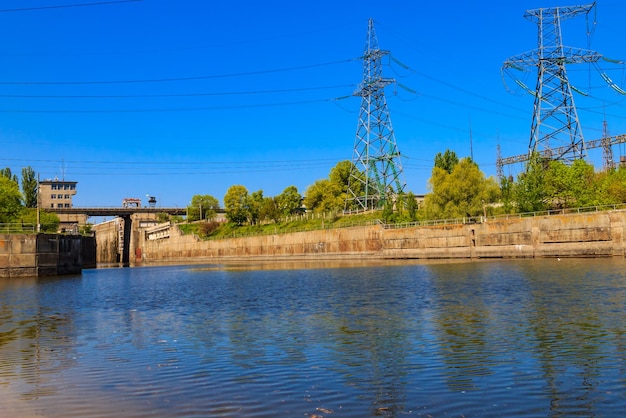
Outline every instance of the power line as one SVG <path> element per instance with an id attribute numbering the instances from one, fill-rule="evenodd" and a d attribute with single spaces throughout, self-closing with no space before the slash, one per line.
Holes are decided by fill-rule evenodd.
<path id="1" fill-rule="evenodd" d="M 124 3 L 139 2 L 144 0 L 115 0 L 111 1 L 106 1 L 90 3 L 71 4 L 67 5 L 61 5 L 41 6 L 20 8 L 8 9 L 0 9 L 0 12 L 4 13 L 9 12 L 15 12 L 32 11 L 52 9 L 72 8 L 79 7 L 98 6 Z"/>
<path id="2" fill-rule="evenodd" d="M 291 160 L 243 161 L 176 162 L 160 161 L 156 162 L 134 161 L 100 161 L 64 160 L 64 163 L 69 164 L 72 175 L 91 176 L 152 176 L 175 175 L 210 175 L 279 172 L 329 167 L 335 164 L 338 159 Z M 0 159 L 0 161 L 23 162 L 30 164 L 37 163 L 35 167 L 39 172 L 58 169 L 57 164 L 59 160 L 45 159 Z"/>
<path id="3" fill-rule="evenodd" d="M 99 113 L 155 113 L 178 112 L 207 111 L 229 110 L 238 109 L 266 108 L 286 106 L 303 105 L 308 104 L 333 102 L 351 97 L 349 95 L 340 97 L 303 101 L 297 101 L 274 103 L 253 104 L 245 105 L 216 106 L 194 107 L 168 108 L 140 109 L 92 109 L 94 110 L 82 109 L 36 110 L 18 109 L 0 109 L 0 113 L 32 113 L 55 114 L 61 114 L 74 113 L 78 114 Z"/>
<path id="4" fill-rule="evenodd" d="M 199 161 L 193 162 L 185 161 L 181 162 L 169 161 L 111 161 L 85 160 L 70 160 L 64 159 L 63 162 L 67 164 L 97 164 L 140 165 L 157 165 L 170 164 L 174 165 L 178 164 L 183 165 L 197 165 L 218 164 L 222 165 L 227 164 L 240 164 L 244 165 L 249 164 L 256 164 L 261 163 L 270 164 L 293 163 L 299 165 L 310 162 L 332 162 L 337 160 L 329 157 L 325 159 L 301 159 L 277 160 L 229 161 Z M 32 159 L 0 158 L 0 161 L 33 162 L 55 163 L 59 163 L 59 159 Z"/>
<path id="5" fill-rule="evenodd" d="M 71 175 L 92 176 L 110 176 L 114 175 L 121 176 L 126 176 L 130 175 L 135 176 L 153 176 L 176 175 L 211 175 L 230 174 L 253 173 L 260 173 L 279 172 L 299 170 L 309 170 L 314 167 L 328 167 L 325 163 L 324 165 L 308 166 L 277 166 L 264 168 L 244 169 L 228 168 L 217 171 L 195 171 L 191 172 L 179 171 L 152 171 L 134 172 L 130 173 L 121 171 L 110 172 L 106 171 L 98 172 L 89 172 L 71 171 Z"/>
<path id="6" fill-rule="evenodd" d="M 288 89 L 277 89 L 269 90 L 247 91 L 225 92 L 193 93 L 154 94 L 138 94 L 134 95 L 130 94 L 112 95 L 32 95 L 0 94 L 0 98 L 17 98 L 50 99 L 107 99 L 130 98 L 154 98 L 177 97 L 203 97 L 218 96 L 241 95 L 248 95 L 271 94 L 295 92 L 312 91 L 324 90 L 340 88 L 354 88 L 356 84 L 346 84 L 341 85 L 314 87 L 308 87 Z"/>
<path id="7" fill-rule="evenodd" d="M 165 78 L 147 79 L 119 80 L 102 80 L 80 81 L 0 81 L 0 85 L 60 85 L 117 84 L 146 83 L 153 83 L 215 79 L 240 77 L 301 70 L 346 63 L 356 61 L 362 58 L 352 58 L 343 60 L 321 63 L 290 67 L 275 69 L 252 71 L 247 72 L 210 75 Z"/>
<path id="8" fill-rule="evenodd" d="M 492 103 L 499 105 L 497 106 L 505 107 L 509 108 L 513 110 L 519 111 L 520 109 L 507 103 L 495 100 L 464 88 L 445 81 L 429 75 L 414 69 L 407 65 L 399 61 L 399 60 L 392 56 L 391 59 L 392 61 L 411 72 L 419 76 L 435 82 L 442 85 L 480 99 Z"/>

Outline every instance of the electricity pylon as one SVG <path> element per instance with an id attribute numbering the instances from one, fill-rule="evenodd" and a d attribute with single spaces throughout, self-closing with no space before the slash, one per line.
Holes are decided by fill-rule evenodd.
<path id="1" fill-rule="evenodd" d="M 402 167 L 393 129 L 384 93 L 384 88 L 396 80 L 382 77 L 382 58 L 390 53 L 379 48 L 377 38 L 375 33 L 373 19 L 370 19 L 363 61 L 363 81 L 352 95 L 362 97 L 353 155 L 353 169 L 350 175 L 346 203 L 346 209 L 373 209 L 382 207 L 386 202 L 392 203 L 395 196 L 403 191 L 404 185 L 401 181 Z"/>
<path id="2" fill-rule="evenodd" d="M 602 57 L 598 52 L 588 50 L 564 46 L 562 40 L 561 21 L 581 14 L 587 14 L 595 7 L 594 3 L 582 6 L 572 6 L 527 10 L 524 17 L 537 23 L 539 34 L 538 48 L 529 52 L 514 56 L 505 61 L 503 65 L 503 70 L 512 69 L 525 70 L 531 67 L 537 67 L 537 81 L 535 91 L 530 93 L 534 95 L 534 109 L 530 132 L 529 155 L 535 152 L 546 155 L 551 159 L 563 161 L 567 163 L 586 157 L 585 143 L 572 93 L 572 87 L 569 83 L 565 65 L 580 63 L 595 63 Z"/>
<path id="3" fill-rule="evenodd" d="M 611 145 L 611 138 L 609 134 L 608 125 L 606 119 L 603 122 L 603 136 L 601 141 L 602 145 L 603 155 L 603 167 L 605 171 L 611 171 L 615 169 L 615 164 Z"/>

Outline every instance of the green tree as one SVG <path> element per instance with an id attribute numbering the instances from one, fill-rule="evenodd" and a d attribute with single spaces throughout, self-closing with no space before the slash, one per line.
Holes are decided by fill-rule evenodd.
<path id="1" fill-rule="evenodd" d="M 417 217 L 418 205 L 416 197 L 412 192 L 408 192 L 406 196 L 406 208 L 407 214 L 409 221 L 413 221 L 417 220 Z"/>
<path id="2" fill-rule="evenodd" d="M 188 220 L 192 221 L 201 220 L 212 220 L 216 218 L 218 209 L 220 208 L 218 200 L 214 197 L 210 195 L 194 195 L 191 200 L 191 202 L 187 209 Z"/>
<path id="3" fill-rule="evenodd" d="M 352 162 L 345 160 L 336 164 L 331 170 L 327 179 L 318 180 L 307 188 L 305 193 L 304 204 L 307 209 L 318 212 L 333 211 L 341 210 L 346 206 L 348 186 L 350 187 L 355 195 L 360 196 L 363 192 L 363 182 L 364 176 Z M 348 208 L 353 209 L 357 207 L 354 201 Z"/>
<path id="4" fill-rule="evenodd" d="M 7 167 L 3 169 L 0 169 L 0 176 L 4 177 L 16 183 L 18 183 L 18 179 L 17 175 L 13 174 L 11 169 L 8 167 Z"/>
<path id="5" fill-rule="evenodd" d="M 156 214 L 156 218 L 159 223 L 164 223 L 170 221 L 171 218 L 169 214 L 164 212 L 159 212 Z"/>
<path id="6" fill-rule="evenodd" d="M 306 196 L 304 200 L 304 204 L 307 209 L 317 212 L 337 211 L 342 209 L 345 203 L 345 194 L 342 193 L 340 185 L 334 183 L 328 179 L 322 179 L 317 181 L 307 188 Z"/>
<path id="7" fill-rule="evenodd" d="M 570 168 L 564 162 L 555 160 L 543 163 L 547 166 L 543 173 L 543 192 L 545 196 L 546 204 L 547 208 L 559 208 L 570 207 L 574 199 L 571 187 L 569 183 L 570 177 Z"/>
<path id="8" fill-rule="evenodd" d="M 548 202 L 550 200 L 545 189 L 545 175 L 547 162 L 537 154 L 531 156 L 527 164 L 525 172 L 519 175 L 513 189 L 513 196 L 519 212 L 528 212 L 541 211 L 545 210 L 549 207 Z"/>
<path id="9" fill-rule="evenodd" d="M 339 186 L 344 193 L 347 192 L 348 188 L 350 184 L 350 180 L 351 174 L 356 174 L 358 178 L 358 173 L 356 173 L 357 168 L 352 162 L 348 160 L 344 160 L 337 163 L 331 170 L 328 177 L 330 181 Z"/>
<path id="10" fill-rule="evenodd" d="M 427 217 L 433 219 L 471 217 L 481 215 L 486 211 L 488 204 L 496 202 L 499 198 L 500 189 L 493 178 L 486 178 L 477 165 L 468 158 L 462 158 L 450 173 L 439 167 L 434 167 L 430 181 L 432 192 L 426 195 L 424 206 Z"/>
<path id="11" fill-rule="evenodd" d="M 37 208 L 37 190 L 38 184 L 35 172 L 29 165 L 28 167 L 22 168 L 22 182 L 21 184 L 25 207 L 30 208 Z"/>
<path id="12" fill-rule="evenodd" d="M 14 221 L 22 209 L 21 202 L 22 197 L 17 182 L 4 175 L 0 175 L 0 223 L 6 223 Z"/>
<path id="13" fill-rule="evenodd" d="M 600 173 L 597 178 L 598 187 L 597 188 L 598 198 L 601 204 L 617 204 L 626 202 L 626 167 L 619 167 L 618 169 L 608 172 Z"/>
<path id="14" fill-rule="evenodd" d="M 455 166 L 459 163 L 459 159 L 454 151 L 447 149 L 443 154 L 439 153 L 436 154 L 434 162 L 434 166 L 444 170 L 449 174 L 451 173 Z"/>
<path id="15" fill-rule="evenodd" d="M 276 198 L 280 211 L 283 216 L 287 216 L 293 214 L 302 207 L 302 197 L 298 191 L 296 186 L 289 186 L 279 195 Z"/>
<path id="16" fill-rule="evenodd" d="M 601 199 L 595 173 L 594 167 L 582 159 L 580 159 L 573 162 L 568 171 L 568 180 L 569 188 L 573 201 L 570 207 L 583 207 L 601 204 Z"/>
<path id="17" fill-rule="evenodd" d="M 501 197 L 503 208 L 504 213 L 512 213 L 514 209 L 513 201 L 514 197 L 513 195 L 514 181 L 512 176 L 508 177 L 503 177 L 500 183 Z"/>
<path id="18" fill-rule="evenodd" d="M 332 169 L 329 178 L 334 184 L 339 185 L 342 192 L 342 198 L 345 209 L 350 210 L 355 210 L 360 208 L 359 204 L 352 198 L 363 196 L 365 188 L 365 173 L 361 171 L 351 162 L 346 160 L 339 163 Z"/>
<path id="19" fill-rule="evenodd" d="M 261 221 L 265 220 L 265 214 L 263 211 L 263 207 L 265 200 L 262 189 L 252 193 L 249 198 L 249 216 L 251 224 L 256 224 Z"/>
<path id="20" fill-rule="evenodd" d="M 37 178 L 35 175 L 35 170 L 29 166 L 22 168 L 22 194 L 24 197 L 24 205 L 28 208 L 37 208 Z"/>
<path id="21" fill-rule="evenodd" d="M 263 219 L 267 219 L 271 220 L 275 223 L 280 222 L 281 214 L 277 200 L 275 197 L 265 197 L 263 200 L 263 204 L 261 210 L 262 215 Z"/>
<path id="22" fill-rule="evenodd" d="M 242 185 L 233 185 L 228 189 L 224 199 L 225 213 L 228 220 L 239 225 L 241 225 L 246 222 L 249 216 L 249 199 L 248 190 Z"/>
<path id="23" fill-rule="evenodd" d="M 40 210 L 39 218 L 40 228 L 41 232 L 51 233 L 55 233 L 58 231 L 60 220 L 57 214 L 45 211 L 46 210 Z M 26 224 L 31 224 L 36 225 L 37 221 L 37 208 L 23 208 L 19 215 L 19 221 Z"/>

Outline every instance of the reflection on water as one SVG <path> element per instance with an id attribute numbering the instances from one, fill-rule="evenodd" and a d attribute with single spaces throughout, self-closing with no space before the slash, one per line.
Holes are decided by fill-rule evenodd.
<path id="1" fill-rule="evenodd" d="M 6 416 L 48 417 L 239 416 L 263 417 L 284 416 L 520 416 L 619 416 L 626 407 L 626 280 L 624 259 L 582 260 L 572 259 L 423 264 L 396 262 L 379 265 L 258 265 L 252 270 L 239 265 L 116 269 L 85 271 L 82 277 L 0 281 L 0 408 Z"/>

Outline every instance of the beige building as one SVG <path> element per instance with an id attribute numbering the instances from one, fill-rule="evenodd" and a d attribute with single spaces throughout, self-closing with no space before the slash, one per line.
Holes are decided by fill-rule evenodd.
<path id="1" fill-rule="evenodd" d="M 68 209 L 73 208 L 73 196 L 77 193 L 76 188 L 77 182 L 54 179 L 52 180 L 48 179 L 39 182 L 39 205 L 42 210 L 61 209 Z M 59 232 L 70 233 L 78 234 L 79 230 L 79 226 L 87 223 L 88 216 L 84 214 L 79 214 L 57 213 L 60 220 L 59 228 Z"/>
<path id="2" fill-rule="evenodd" d="M 58 209 L 73 208 L 72 199 L 76 192 L 76 188 L 77 182 L 54 179 L 55 180 L 44 180 L 39 182 L 39 204 L 42 209 Z"/>

